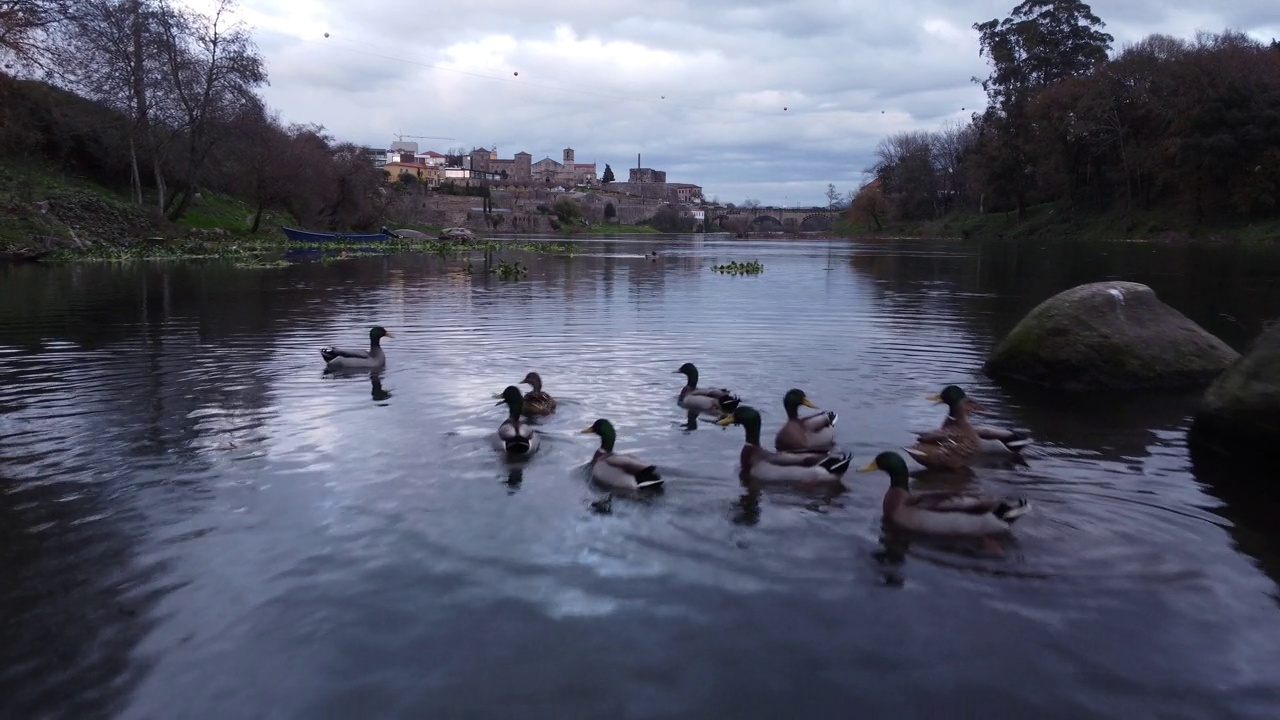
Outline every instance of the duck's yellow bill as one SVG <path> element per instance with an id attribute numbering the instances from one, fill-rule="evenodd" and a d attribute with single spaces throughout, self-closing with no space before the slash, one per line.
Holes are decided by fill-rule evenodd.
<path id="1" fill-rule="evenodd" d="M 594 433 L 594 426 L 590 426 L 580 431 L 580 434 L 585 434 Z"/>
<path id="2" fill-rule="evenodd" d="M 807 397 L 802 399 L 801 404 L 806 407 L 815 409 L 818 407 L 812 403 Z"/>
<path id="3" fill-rule="evenodd" d="M 716 424 L 720 426 L 727 426 L 732 424 L 735 419 L 734 415 L 730 414 L 718 420 Z"/>
<path id="4" fill-rule="evenodd" d="M 874 460 L 864 466 L 858 468 L 858 472 L 865 472 L 874 471 L 879 469 L 877 464 Z"/>
<path id="5" fill-rule="evenodd" d="M 927 397 L 926 399 L 930 401 L 937 402 L 942 402 L 941 394 L 935 394 Z"/>
<path id="6" fill-rule="evenodd" d="M 394 337 L 394 335 L 389 331 L 384 331 L 384 337 Z"/>

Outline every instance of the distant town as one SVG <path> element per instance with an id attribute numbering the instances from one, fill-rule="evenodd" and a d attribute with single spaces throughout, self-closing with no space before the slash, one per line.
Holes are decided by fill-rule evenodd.
<path id="1" fill-rule="evenodd" d="M 476 148 L 467 153 L 452 151 L 448 153 L 421 149 L 416 141 L 396 140 L 387 150 L 367 148 L 369 156 L 374 165 L 388 171 L 390 181 L 401 181 L 406 174 L 430 188 L 449 182 L 466 186 L 478 181 L 486 185 L 516 189 L 539 189 L 562 192 L 607 187 L 611 192 L 678 204 L 698 204 L 704 201 L 702 188 L 696 184 L 669 182 L 665 171 L 641 166 L 639 154 L 636 166 L 629 169 L 626 182 L 613 178 L 611 167 L 602 175 L 598 173 L 597 163 L 576 163 L 574 148 L 563 148 L 561 161 L 548 157 L 535 161 L 530 153 L 521 151 L 506 159 L 499 158 L 496 149 Z"/>

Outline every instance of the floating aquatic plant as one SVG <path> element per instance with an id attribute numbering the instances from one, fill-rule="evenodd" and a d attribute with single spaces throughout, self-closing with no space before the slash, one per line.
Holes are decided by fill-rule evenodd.
<path id="1" fill-rule="evenodd" d="M 235 262 L 234 267 L 241 269 L 261 269 L 287 267 L 294 263 L 284 260 L 276 260 L 272 261 L 251 259 L 247 261 Z"/>
<path id="2" fill-rule="evenodd" d="M 711 269 L 716 272 L 723 274 L 738 275 L 757 275 L 763 272 L 764 266 L 759 262 L 754 260 L 749 262 L 744 262 L 732 261 L 726 264 L 716 265 L 712 265 Z"/>
<path id="3" fill-rule="evenodd" d="M 518 261 L 510 262 L 502 261 L 495 267 L 490 270 L 500 278 L 506 280 L 518 279 L 524 276 L 529 271 Z"/>

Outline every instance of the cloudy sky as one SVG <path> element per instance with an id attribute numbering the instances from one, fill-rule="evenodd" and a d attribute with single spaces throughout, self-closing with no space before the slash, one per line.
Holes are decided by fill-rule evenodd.
<path id="1" fill-rule="evenodd" d="M 885 135 L 902 130 L 929 129 L 966 117 L 985 102 L 982 92 L 969 78 L 987 74 L 971 24 L 1006 15 L 1017 1 L 869 0 L 556 0 L 241 0 L 240 12 L 251 26 L 271 75 L 265 98 L 288 122 L 319 122 L 338 138 L 385 148 L 397 134 L 454 138 L 417 140 L 424 148 L 495 146 L 501 158 L 523 150 L 539 159 L 573 146 L 579 162 L 610 163 L 622 180 L 640 152 L 645 166 L 667 170 L 670 182 L 694 182 L 727 203 L 751 197 L 769 204 L 823 204 L 828 182 L 844 192 L 861 184 L 875 144 Z M 1197 30 L 1241 29 L 1264 40 L 1280 36 L 1280 16 L 1271 0 L 1206 3 L 1190 0 L 1100 0 L 1092 5 L 1116 39 L 1116 48 L 1156 31 L 1189 38 Z"/>

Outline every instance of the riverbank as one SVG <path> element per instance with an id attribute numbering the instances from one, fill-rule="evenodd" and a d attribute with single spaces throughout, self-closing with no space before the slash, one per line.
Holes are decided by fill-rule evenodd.
<path id="1" fill-rule="evenodd" d="M 297 226 L 297 220 L 287 212 L 264 210 L 255 231 L 253 225 L 256 209 L 233 197 L 205 192 L 177 223 L 157 218 L 149 207 L 133 204 L 128 197 L 109 188 L 75 177 L 57 173 L 41 167 L 6 164 L 0 166 L 0 261 L 116 261 L 136 259 L 226 258 L 235 259 L 300 249 L 316 249 L 314 245 L 290 242 L 279 230 L 280 225 Z M 461 243 L 435 240 L 442 227 L 424 224 L 410 224 L 396 227 L 421 232 L 430 239 L 399 240 L 382 246 L 388 250 L 407 251 L 453 252 Z M 325 250 L 353 252 L 362 248 L 341 243 L 325 243 Z"/>
<path id="2" fill-rule="evenodd" d="M 938 220 L 885 222 L 880 229 L 868 228 L 865 223 L 850 223 L 844 216 L 839 219 L 836 230 L 841 236 L 858 237 L 888 236 L 930 238 L 989 238 L 1079 240 L 1108 240 L 1123 239 L 1167 241 L 1218 240 L 1261 242 L 1280 241 L 1280 219 L 1244 224 L 1200 224 L 1165 213 L 1139 213 L 1128 219 L 1120 214 L 1086 215 L 1071 212 L 1066 203 L 1047 203 L 1028 208 L 1024 219 L 1019 221 L 1015 213 L 955 214 Z"/>
<path id="3" fill-rule="evenodd" d="M 559 232 L 563 235 L 574 235 L 585 234 L 611 236 L 618 235 L 653 234 L 663 234 L 658 229 L 648 225 L 618 224 L 606 224 L 593 225 L 589 227 L 581 226 L 564 227 Z"/>

